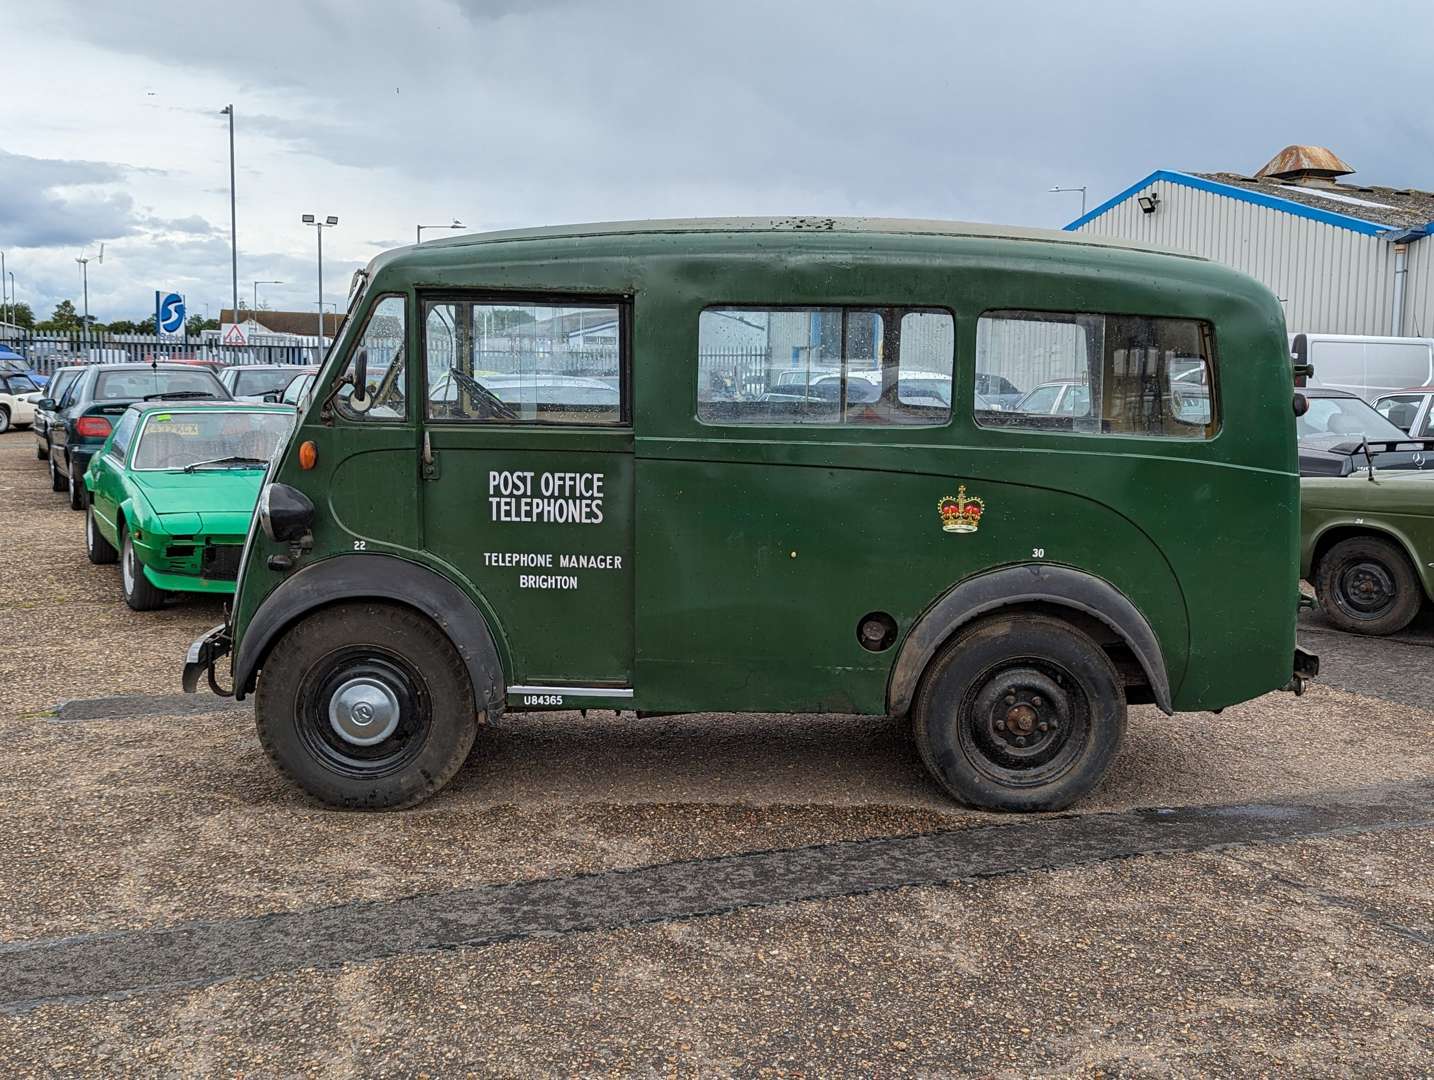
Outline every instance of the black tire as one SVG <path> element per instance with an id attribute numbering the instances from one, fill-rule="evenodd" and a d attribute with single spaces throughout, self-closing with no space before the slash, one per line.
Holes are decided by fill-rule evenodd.
<path id="1" fill-rule="evenodd" d="M 1377 536 L 1358 536 L 1335 543 L 1321 558 L 1314 574 L 1314 585 L 1322 610 L 1331 621 L 1342 630 L 1369 635 L 1389 635 L 1404 629 L 1418 612 L 1423 600 L 1423 592 L 1414 570 L 1404 552 L 1393 541 Z"/>
<path id="2" fill-rule="evenodd" d="M 1124 684 L 1108 656 L 1085 634 L 1057 618 L 1032 614 L 1014 614 L 984 619 L 960 631 L 933 659 L 924 675 L 912 712 L 917 744 L 927 768 L 947 792 L 962 803 L 989 810 L 1033 812 L 1062 810 L 1090 792 L 1102 779 L 1118 752 L 1127 722 Z"/>
<path id="3" fill-rule="evenodd" d="M 11 414 L 8 406 L 0 405 L 0 435 L 9 431 L 11 426 Z"/>
<path id="4" fill-rule="evenodd" d="M 52 491 L 57 492 L 64 492 L 69 484 L 66 475 L 60 471 L 57 461 L 52 453 L 50 460 L 49 469 Z"/>
<path id="5" fill-rule="evenodd" d="M 89 561 L 96 565 L 111 565 L 117 562 L 117 552 L 114 546 L 105 538 L 96 525 L 93 504 L 91 504 L 86 513 L 86 548 Z"/>
<path id="6" fill-rule="evenodd" d="M 68 480 L 68 503 L 71 510 L 82 511 L 86 509 L 88 493 L 83 483 L 83 474 L 76 471 L 75 466 L 71 463 Z"/>
<path id="7" fill-rule="evenodd" d="M 36 459 L 43 461 L 49 459 L 49 453 L 48 446 L 39 444 L 37 440 L 36 451 Z"/>
<path id="8" fill-rule="evenodd" d="M 260 673 L 255 700 L 257 730 L 264 748 L 280 770 L 307 793 L 326 804 L 345 809 L 398 809 L 413 806 L 435 794 L 451 780 L 470 753 L 478 726 L 469 672 L 448 638 L 429 619 L 406 607 L 372 601 L 334 605 L 302 620 L 275 643 Z M 368 735 L 367 725 L 383 721 L 385 727 Z M 363 746 L 355 741 L 360 735 L 379 741 Z M 348 695 L 352 707 L 345 712 L 340 695 Z M 358 713 L 366 693 L 370 711 Z"/>
<path id="9" fill-rule="evenodd" d="M 134 551 L 134 546 L 129 531 L 120 526 L 121 549 L 120 553 L 122 593 L 128 606 L 134 611 L 151 611 L 163 607 L 169 593 L 153 585 L 143 573 L 143 567 Z"/>

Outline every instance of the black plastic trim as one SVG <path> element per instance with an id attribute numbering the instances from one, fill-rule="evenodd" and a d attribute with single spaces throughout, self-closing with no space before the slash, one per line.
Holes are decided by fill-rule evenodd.
<path id="1" fill-rule="evenodd" d="M 494 640 L 483 615 L 469 597 L 439 573 L 415 563 L 384 554 L 346 554 L 316 562 L 294 573 L 266 598 L 255 613 L 233 655 L 232 668 L 235 698 L 241 700 L 252 691 L 258 669 L 272 644 L 302 615 L 337 601 L 382 599 L 404 604 L 430 617 L 451 640 L 469 670 L 476 706 L 494 716 L 501 711 L 506 699 L 505 677 Z"/>
<path id="2" fill-rule="evenodd" d="M 1173 713 L 1169 682 L 1159 642 L 1146 619 L 1128 598 L 1109 583 L 1088 573 L 1066 567 L 1035 564 L 1024 564 L 982 574 L 957 584 L 916 621 L 902 644 L 892 670 L 887 693 L 888 712 L 898 717 L 909 713 L 921 676 L 937 650 L 963 625 L 980 616 L 1014 604 L 1045 603 L 1070 608 L 1097 618 L 1121 637 L 1142 667 L 1157 705 L 1167 714 Z"/>

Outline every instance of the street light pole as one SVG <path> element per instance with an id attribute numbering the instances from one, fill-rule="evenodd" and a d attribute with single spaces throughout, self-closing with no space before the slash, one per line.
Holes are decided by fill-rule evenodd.
<path id="1" fill-rule="evenodd" d="M 235 324 L 239 322 L 237 279 L 237 223 L 234 140 L 234 109 L 232 102 L 221 111 L 221 115 L 228 115 L 230 172 L 231 216 L 231 252 L 232 298 Z"/>
<path id="2" fill-rule="evenodd" d="M 251 310 L 251 317 L 255 320 L 257 326 L 257 313 L 258 309 L 257 290 L 259 285 L 264 284 L 282 284 L 285 282 L 277 280 L 272 279 L 268 280 L 257 280 L 253 282 L 253 304 Z"/>
<path id="3" fill-rule="evenodd" d="M 0 317 L 0 321 L 10 324 L 10 306 L 12 301 L 6 299 L 5 286 L 6 273 L 5 268 L 5 252 L 0 249 L 0 310 L 4 310 Z"/>
<path id="4" fill-rule="evenodd" d="M 304 214 L 301 219 L 303 223 L 315 227 L 317 236 L 318 268 L 318 324 L 317 357 L 321 360 L 323 356 L 324 340 L 322 247 L 322 234 L 324 229 L 338 225 L 338 217 L 331 215 L 327 216 L 321 221 L 313 214 Z"/>
<path id="5" fill-rule="evenodd" d="M 455 218 L 450 225 L 416 225 L 416 243 L 421 244 L 421 233 L 426 229 L 461 229 L 465 227 L 459 220 Z"/>
<path id="6" fill-rule="evenodd" d="M 1086 212 L 1086 200 L 1087 190 L 1086 186 L 1071 186 L 1067 187 L 1059 186 L 1054 186 L 1048 190 L 1052 193 L 1067 192 L 1079 192 L 1081 196 L 1081 216 L 1084 217 Z"/>
<path id="7" fill-rule="evenodd" d="M 87 268 L 88 258 L 83 256 L 74 260 L 80 265 L 82 272 L 83 300 L 82 332 L 88 335 L 89 321 L 87 287 Z"/>

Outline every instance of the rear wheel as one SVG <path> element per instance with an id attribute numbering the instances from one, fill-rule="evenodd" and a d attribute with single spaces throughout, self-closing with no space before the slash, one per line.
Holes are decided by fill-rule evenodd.
<path id="1" fill-rule="evenodd" d="M 916 740 L 926 766 L 949 794 L 964 803 L 984 809 L 1029 812 L 1061 810 L 1090 792 L 1100 782 L 1114 759 L 1125 733 L 1126 709 L 1123 682 L 1107 655 L 1085 634 L 1058 619 L 1038 614 L 990 617 L 962 630 L 933 660 L 925 673 L 913 712 Z"/>
<path id="2" fill-rule="evenodd" d="M 256 721 L 262 744 L 279 769 L 311 795 L 327 804 L 348 809 L 395 809 L 415 805 L 439 791 L 456 773 L 472 748 L 477 724 L 469 673 L 450 641 L 432 622 L 407 607 L 362 601 L 330 607 L 303 620 L 276 642 L 261 671 L 255 701 Z"/>
<path id="3" fill-rule="evenodd" d="M 97 526 L 93 504 L 91 504 L 86 515 L 86 547 L 89 560 L 94 565 L 107 565 L 114 564 L 118 558 L 116 550 L 103 535 Z"/>
<path id="4" fill-rule="evenodd" d="M 68 486 L 69 495 L 68 502 L 71 509 L 77 511 L 83 511 L 87 504 L 87 492 L 84 485 L 83 474 L 72 464 L 69 471 Z"/>
<path id="5" fill-rule="evenodd" d="M 59 468 L 57 462 L 52 453 L 49 463 L 49 469 L 52 491 L 57 492 L 61 492 L 65 491 L 68 483 L 66 476 Z"/>
<path id="6" fill-rule="evenodd" d="M 11 413 L 7 406 L 0 405 L 0 435 L 6 432 L 10 429 L 11 423 Z"/>
<path id="7" fill-rule="evenodd" d="M 1417 614 L 1422 601 L 1422 590 L 1409 561 L 1397 545 L 1381 536 L 1360 536 L 1341 541 L 1325 552 L 1316 569 L 1314 585 L 1322 610 L 1335 625 L 1347 631 L 1372 635 L 1388 635 L 1403 629 Z"/>
<path id="8" fill-rule="evenodd" d="M 126 528 L 120 531 L 121 547 L 121 580 L 124 598 L 130 608 L 137 611 L 151 611 L 162 607 L 169 593 L 154 586 L 145 575 L 142 563 L 138 559 L 131 534 Z"/>

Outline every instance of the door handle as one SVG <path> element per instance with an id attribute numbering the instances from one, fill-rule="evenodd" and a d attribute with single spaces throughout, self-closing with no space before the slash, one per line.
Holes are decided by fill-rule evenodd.
<path id="1" fill-rule="evenodd" d="M 432 448 L 429 431 L 425 430 L 423 434 L 421 456 L 421 479 L 426 480 L 434 480 L 438 478 L 438 469 Z"/>

